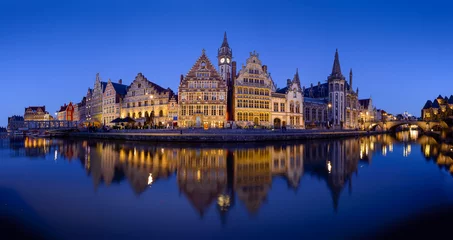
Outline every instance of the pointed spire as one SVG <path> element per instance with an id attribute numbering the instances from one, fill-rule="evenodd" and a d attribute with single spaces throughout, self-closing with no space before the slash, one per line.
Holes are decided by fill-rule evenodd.
<path id="1" fill-rule="evenodd" d="M 296 68 L 296 72 L 294 76 L 293 82 L 297 84 L 299 87 L 300 88 L 301 88 L 300 79 L 298 72 L 298 68 Z"/>
<path id="2" fill-rule="evenodd" d="M 202 51 L 202 55 L 205 55 L 205 49 L 203 47 Z"/>
<path id="3" fill-rule="evenodd" d="M 348 87 L 352 90 L 350 91 L 353 91 L 352 87 L 353 79 L 353 75 L 352 68 L 350 69 L 349 78 L 349 84 L 350 86 Z"/>
<path id="4" fill-rule="evenodd" d="M 331 75 L 330 74 L 329 78 L 334 79 L 344 79 L 344 77 L 341 72 L 341 70 L 339 58 L 338 49 L 336 49 L 336 51 Z"/>
<path id="5" fill-rule="evenodd" d="M 227 39 L 227 34 L 225 30 L 224 34 L 224 38 L 222 43 L 221 48 L 224 47 L 230 48 L 229 47 L 229 45 Z"/>

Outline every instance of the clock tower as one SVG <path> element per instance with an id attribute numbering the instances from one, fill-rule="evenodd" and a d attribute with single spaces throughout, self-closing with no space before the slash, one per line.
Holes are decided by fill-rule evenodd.
<path id="1" fill-rule="evenodd" d="M 218 56 L 217 54 L 219 68 L 219 72 L 222 78 L 227 84 L 229 86 L 233 85 L 232 84 L 232 50 L 229 46 L 227 39 L 227 36 L 225 31 L 224 36 L 224 38 L 221 46 L 218 50 Z"/>

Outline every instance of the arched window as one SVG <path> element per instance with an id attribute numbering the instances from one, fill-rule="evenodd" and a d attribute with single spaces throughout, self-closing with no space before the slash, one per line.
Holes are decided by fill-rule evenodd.
<path id="1" fill-rule="evenodd" d="M 127 117 L 131 117 L 131 113 L 129 113 L 128 112 Z"/>
<path id="2" fill-rule="evenodd" d="M 142 116 L 142 112 L 139 112 L 138 114 L 138 118 L 141 118 Z"/>
<path id="3" fill-rule="evenodd" d="M 300 113 L 300 103 L 298 102 L 296 102 L 295 108 L 295 112 L 298 113 Z"/>
<path id="4" fill-rule="evenodd" d="M 269 91 L 267 89 L 265 92 L 266 97 L 267 96 L 269 95 Z"/>
<path id="5" fill-rule="evenodd" d="M 248 94 L 248 88 L 244 88 L 244 94 Z"/>
<path id="6" fill-rule="evenodd" d="M 255 89 L 255 95 L 260 95 L 259 90 L 257 89 Z"/>
<path id="7" fill-rule="evenodd" d="M 132 119 L 133 117 L 135 120 L 136 116 L 136 114 L 135 111 L 132 115 Z"/>
<path id="8" fill-rule="evenodd" d="M 339 91 L 339 84 L 337 83 L 335 83 L 335 91 Z"/>
<path id="9" fill-rule="evenodd" d="M 163 117 L 163 110 L 160 110 L 159 113 L 159 117 Z"/>
<path id="10" fill-rule="evenodd" d="M 243 117 L 242 112 L 238 112 L 237 115 L 237 121 L 243 121 Z"/>
<path id="11" fill-rule="evenodd" d="M 148 111 L 145 111 L 145 117 L 148 118 L 149 116 L 149 115 Z"/>
<path id="12" fill-rule="evenodd" d="M 264 90 L 260 90 L 259 93 L 259 95 L 264 95 Z"/>
<path id="13" fill-rule="evenodd" d="M 248 121 L 253 121 L 253 113 L 249 113 L 249 117 Z"/>
<path id="14" fill-rule="evenodd" d="M 242 94 L 242 87 L 239 87 L 238 90 L 238 94 Z"/>
<path id="15" fill-rule="evenodd" d="M 293 113 L 294 113 L 294 103 L 292 100 L 290 103 L 290 112 Z"/>

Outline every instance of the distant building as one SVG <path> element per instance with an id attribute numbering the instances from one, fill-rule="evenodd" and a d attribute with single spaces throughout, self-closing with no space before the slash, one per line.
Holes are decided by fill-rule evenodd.
<path id="1" fill-rule="evenodd" d="M 24 120 L 27 121 L 45 121 L 50 119 L 50 115 L 46 110 L 45 106 L 32 106 L 25 108 L 24 116 Z"/>
<path id="2" fill-rule="evenodd" d="M 7 132 L 7 129 L 4 127 L 0 127 L 0 132 Z"/>
<path id="3" fill-rule="evenodd" d="M 75 116 L 75 111 L 76 109 L 73 103 L 71 101 L 68 105 L 66 104 L 65 104 L 62 106 L 60 108 L 57 112 L 57 120 L 64 121 L 76 121 L 77 118 L 79 118 Z"/>
<path id="4" fill-rule="evenodd" d="M 371 122 L 376 121 L 376 109 L 372 104 L 372 99 L 371 97 L 367 99 L 361 99 L 359 100 L 360 108 L 360 121 L 363 122 Z"/>
<path id="5" fill-rule="evenodd" d="M 178 122 L 181 127 L 223 128 L 225 123 L 227 120 L 227 93 L 228 89 L 226 80 L 225 82 L 206 55 L 204 48 L 202 53 L 195 63 L 186 75 L 186 76 L 181 75 L 178 98 L 179 110 L 179 118 Z"/>
<path id="6" fill-rule="evenodd" d="M 14 116 L 8 117 L 8 123 L 7 128 L 8 130 L 17 129 L 19 125 L 20 126 L 23 126 L 24 121 L 24 117 L 16 115 L 12 115 Z"/>
<path id="7" fill-rule="evenodd" d="M 453 95 L 452 95 L 448 98 L 447 96 L 443 97 L 440 94 L 434 101 L 428 100 L 425 104 L 421 111 L 421 115 L 424 121 L 432 121 L 445 120 L 449 118 L 453 118 Z"/>
<path id="8" fill-rule="evenodd" d="M 115 119 L 120 117 L 122 108 L 123 100 L 126 95 L 128 86 L 122 84 L 121 78 L 118 83 L 114 83 L 109 79 L 104 91 L 103 96 L 103 124 L 108 125 L 115 125 L 111 121 Z"/>

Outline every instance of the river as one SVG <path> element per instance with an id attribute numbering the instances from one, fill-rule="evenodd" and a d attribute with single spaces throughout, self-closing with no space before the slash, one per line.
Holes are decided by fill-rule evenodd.
<path id="1" fill-rule="evenodd" d="M 441 234 L 450 227 L 453 202 L 453 146 L 438 143 L 433 139 L 411 131 L 389 135 L 380 135 L 338 140 L 322 140 L 298 142 L 210 144 L 152 143 L 61 139 L 5 138 L 0 140 L 0 223 L 12 236 L 51 239 L 185 239 L 262 239 L 290 237 L 298 239 L 358 239 L 401 237 Z"/>

